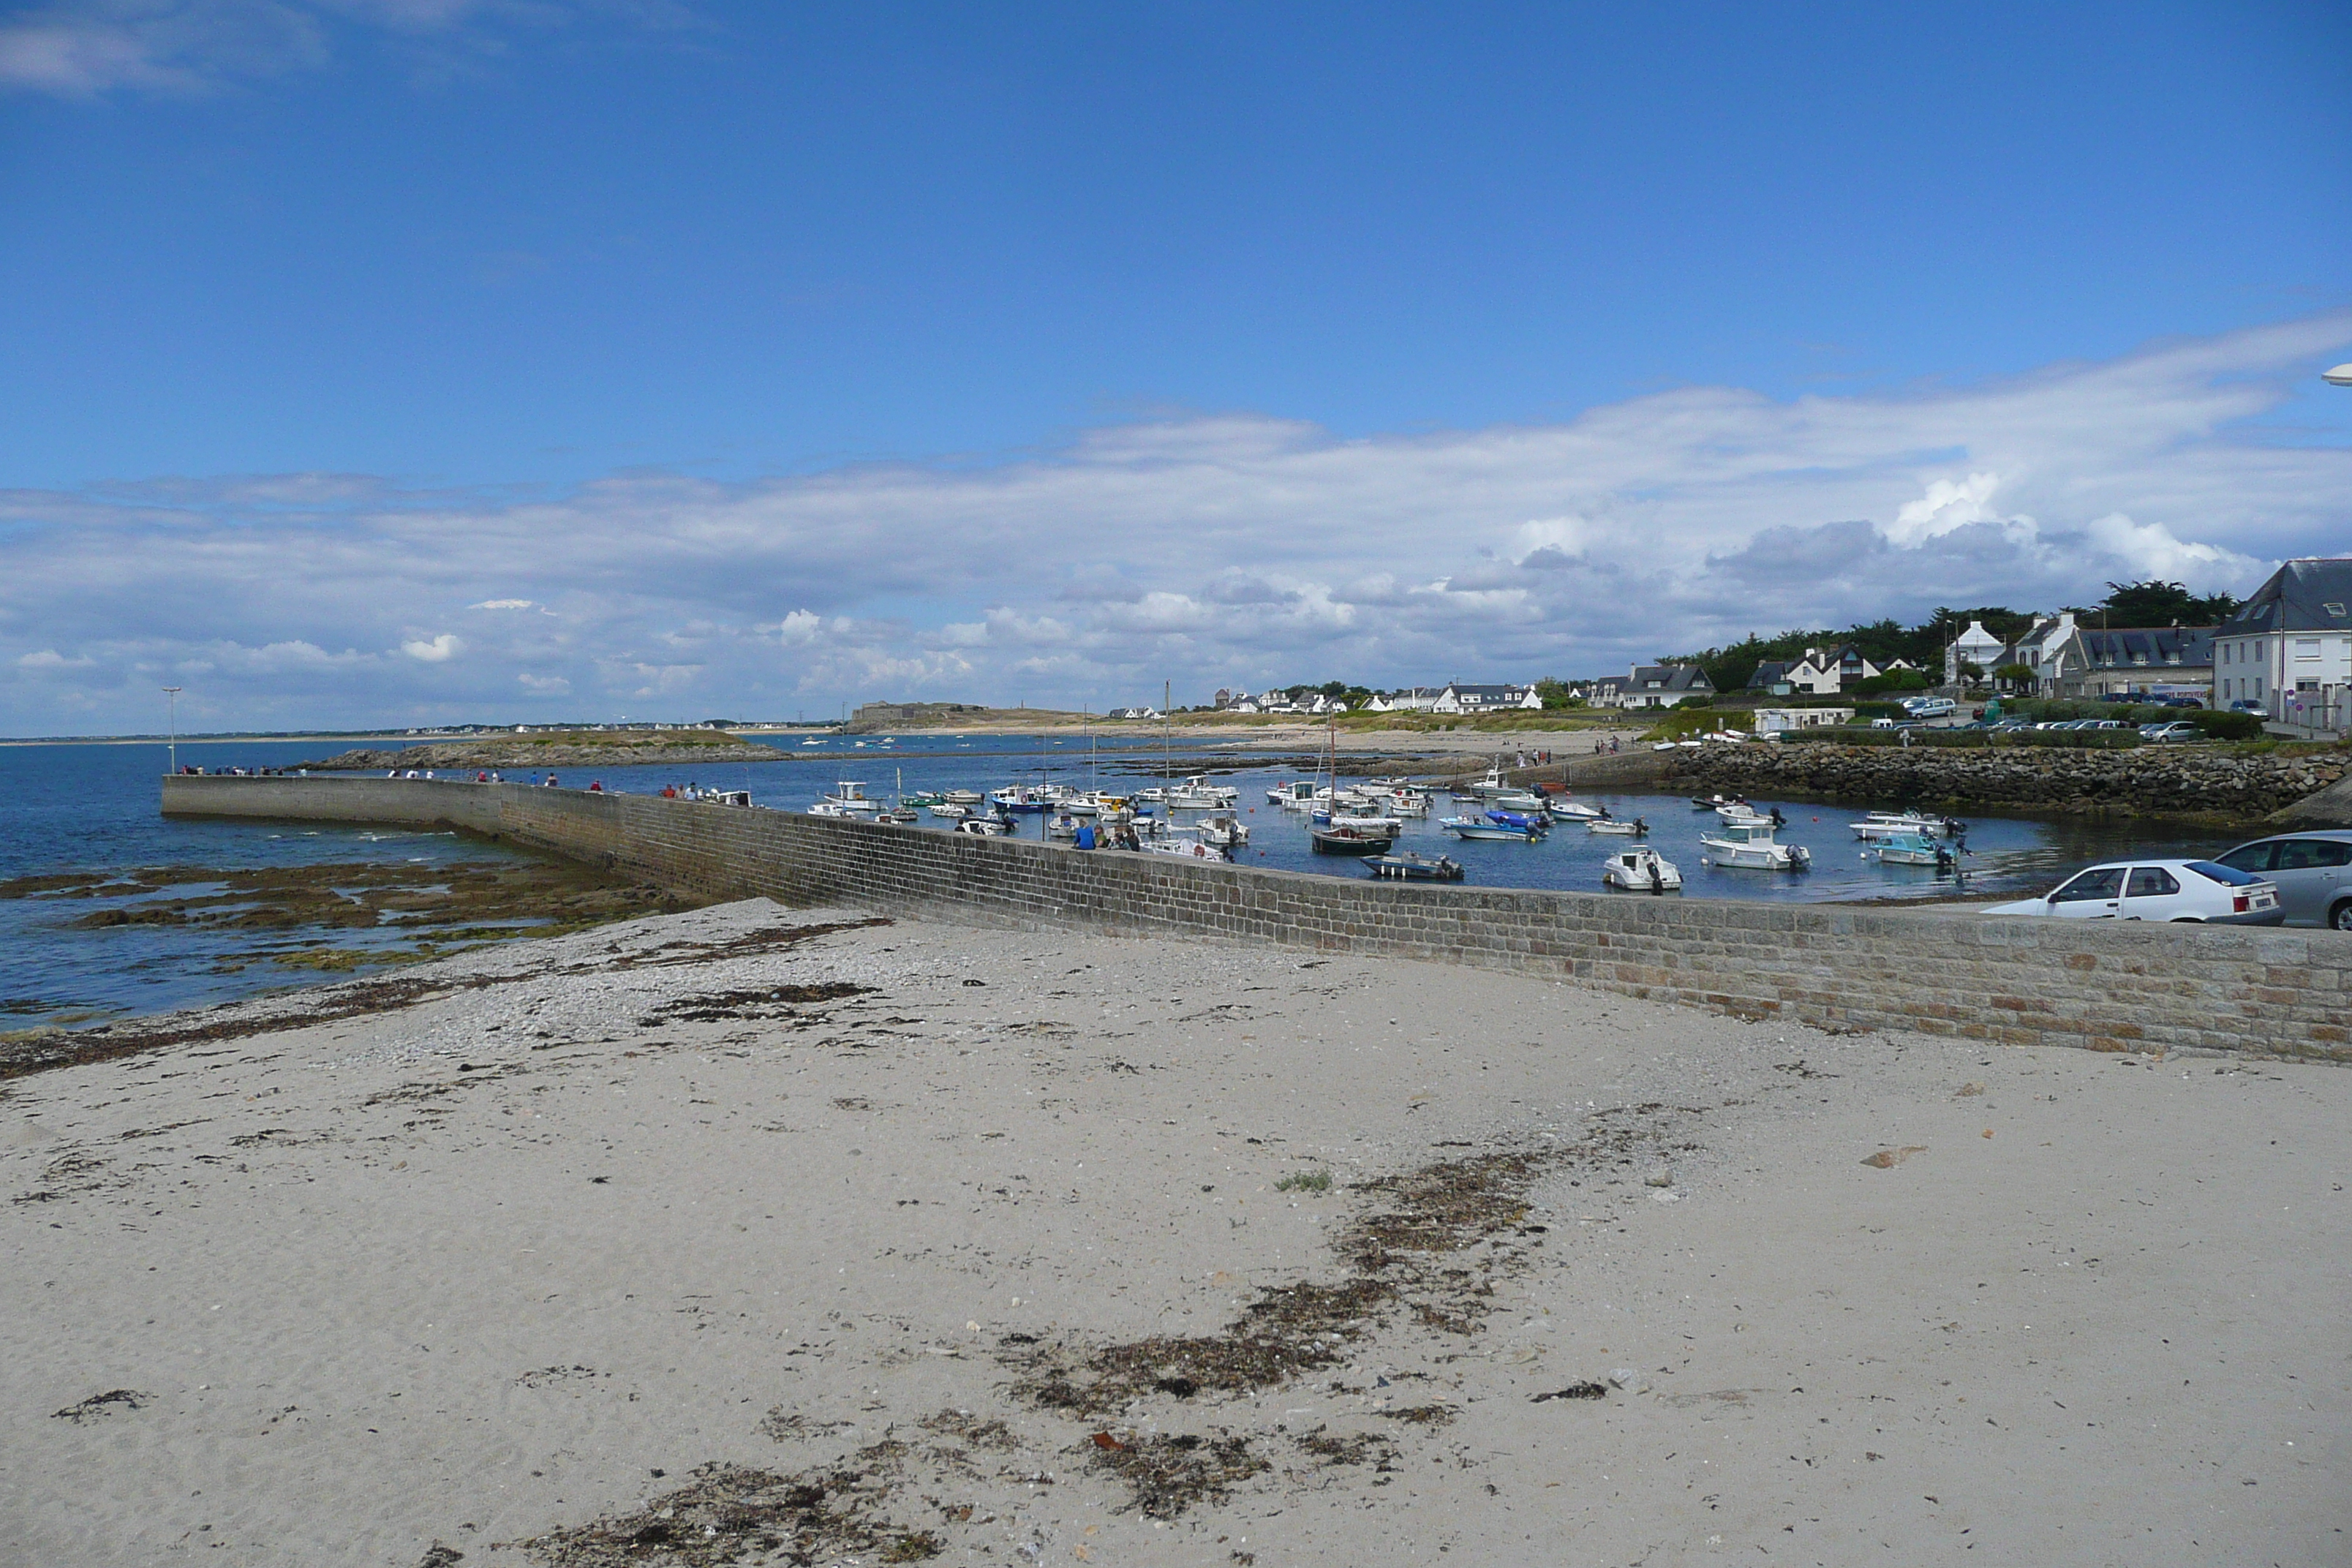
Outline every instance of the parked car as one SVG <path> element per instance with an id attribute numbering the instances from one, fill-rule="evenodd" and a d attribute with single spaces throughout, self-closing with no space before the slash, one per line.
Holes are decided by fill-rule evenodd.
<path id="1" fill-rule="evenodd" d="M 2263 703 L 2258 700 L 2242 698 L 2233 700 L 2230 705 L 2228 711 L 2259 714 L 2267 712 Z"/>
<path id="2" fill-rule="evenodd" d="M 2101 694 L 2097 700 L 2103 702 L 2122 703 L 2135 702 L 2140 700 L 2135 694 L 2127 692 L 2108 692 Z"/>
<path id="3" fill-rule="evenodd" d="M 2068 918 L 2276 926 L 2286 919 L 2277 887 L 2264 878 L 2231 866 L 2204 860 L 2159 859 L 2105 863 L 2084 869 L 2045 896 L 1989 907 L 1981 912 L 1990 915 L 2035 915 Z"/>
<path id="4" fill-rule="evenodd" d="M 2139 727 L 2139 732 L 2145 741 L 2158 743 L 2189 742 L 2203 739 L 2203 732 L 2195 725 L 2186 721 L 2176 721 L 2166 722 L 2152 722 Z"/>
<path id="5" fill-rule="evenodd" d="M 2352 932 L 2352 830 L 2321 830 L 2275 837 L 2243 844 L 2217 858 L 2221 864 L 2245 874 L 2263 877 L 2276 886 L 2287 925 L 2321 926 Z"/>
<path id="6" fill-rule="evenodd" d="M 1902 706 L 1912 718 L 1924 720 L 1951 716 L 1957 711 L 1957 704 L 1952 699 L 1941 697 L 1911 697 L 1904 700 Z"/>
<path id="7" fill-rule="evenodd" d="M 2201 710 L 2207 705 L 2199 698 L 2188 695 L 2169 695 L 2156 700 L 2159 706 L 2179 709 Z"/>

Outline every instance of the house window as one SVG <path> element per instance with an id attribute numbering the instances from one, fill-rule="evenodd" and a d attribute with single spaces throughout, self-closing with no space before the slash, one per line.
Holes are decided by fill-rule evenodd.
<path id="1" fill-rule="evenodd" d="M 2320 640 L 2316 638 L 2296 639 L 2294 658 L 2298 661 L 2315 661 L 2320 656 Z"/>

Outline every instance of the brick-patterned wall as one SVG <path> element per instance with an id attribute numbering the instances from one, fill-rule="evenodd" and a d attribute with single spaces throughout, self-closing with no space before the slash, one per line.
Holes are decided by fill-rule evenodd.
<path id="1" fill-rule="evenodd" d="M 708 892 L 1045 929 L 1189 937 L 1427 959 L 1566 978 L 1587 985 L 1749 1016 L 1777 1016 L 1845 1029 L 1901 1028 L 2012 1044 L 2060 1044 L 2102 1049 L 2192 1047 L 2352 1061 L 2352 935 L 2320 931 L 2245 930 L 1976 917 L 1825 906 L 1405 884 L 1224 866 L 614 794 L 438 781 L 166 776 L 164 813 L 451 826 Z"/>

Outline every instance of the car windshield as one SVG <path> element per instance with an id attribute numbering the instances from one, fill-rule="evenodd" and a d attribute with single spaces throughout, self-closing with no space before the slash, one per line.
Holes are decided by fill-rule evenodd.
<path id="1" fill-rule="evenodd" d="M 2232 887 L 2242 887 L 2260 883 L 2263 879 L 2225 865 L 2201 860 L 2186 863 L 2186 868 L 2215 882 Z"/>

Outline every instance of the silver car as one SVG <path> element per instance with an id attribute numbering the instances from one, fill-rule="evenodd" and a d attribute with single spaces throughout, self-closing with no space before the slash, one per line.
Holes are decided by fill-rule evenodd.
<path id="1" fill-rule="evenodd" d="M 2302 831 L 2243 844 L 2217 858 L 2221 864 L 2262 877 L 2276 885 L 2288 925 L 2326 927 L 2352 932 L 2352 830 Z"/>

